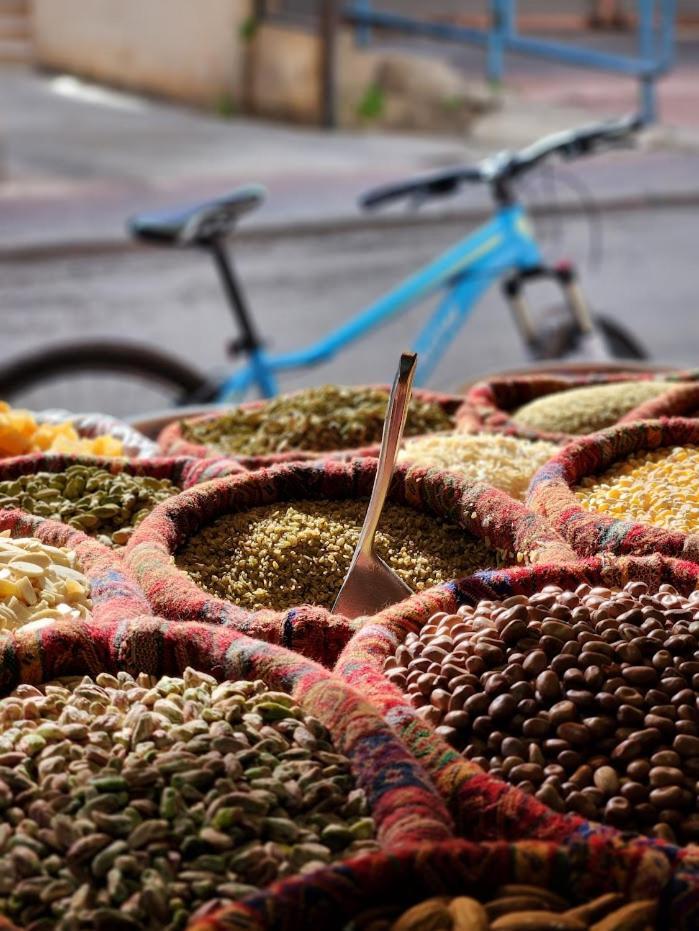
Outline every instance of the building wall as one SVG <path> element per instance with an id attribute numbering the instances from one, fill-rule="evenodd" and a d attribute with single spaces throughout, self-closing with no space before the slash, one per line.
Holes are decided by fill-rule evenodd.
<path id="1" fill-rule="evenodd" d="M 251 0 L 32 0 L 33 37 L 35 60 L 40 66 L 69 72 L 128 89 L 144 91 L 210 107 L 226 107 L 235 103 L 242 91 L 245 40 L 241 36 L 241 29 L 250 12 Z"/>

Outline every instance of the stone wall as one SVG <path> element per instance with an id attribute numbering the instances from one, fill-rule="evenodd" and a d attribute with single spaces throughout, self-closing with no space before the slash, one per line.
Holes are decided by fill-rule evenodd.
<path id="1" fill-rule="evenodd" d="M 234 109 L 242 92 L 245 44 L 240 32 L 250 13 L 251 0 L 31 0 L 35 60 L 40 66 L 68 72 L 127 89 L 142 91 L 212 108 Z"/>

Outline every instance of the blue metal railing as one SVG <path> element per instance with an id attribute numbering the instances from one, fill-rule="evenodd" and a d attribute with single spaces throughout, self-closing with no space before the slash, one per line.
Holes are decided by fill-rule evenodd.
<path id="1" fill-rule="evenodd" d="M 478 45 L 486 49 L 486 72 L 489 80 L 501 83 L 505 70 L 505 55 L 507 51 L 530 55 L 568 65 L 610 72 L 637 78 L 639 82 L 639 111 L 647 122 L 657 119 L 656 81 L 672 66 L 674 55 L 676 0 L 636 0 L 637 14 L 637 55 L 621 55 L 574 44 L 545 40 L 517 34 L 517 0 L 489 0 L 490 25 L 488 29 L 471 28 L 453 24 L 418 19 L 375 9 L 371 0 L 354 0 L 344 6 L 344 16 L 355 24 L 357 43 L 367 45 L 371 38 L 371 28 L 376 27 L 435 38 Z"/>

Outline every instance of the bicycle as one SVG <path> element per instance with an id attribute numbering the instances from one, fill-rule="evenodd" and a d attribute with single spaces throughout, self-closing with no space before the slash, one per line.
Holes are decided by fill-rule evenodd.
<path id="1" fill-rule="evenodd" d="M 62 378 L 98 377 L 106 372 L 163 385 L 172 403 L 180 405 L 241 401 L 254 387 L 263 398 L 278 393 L 277 374 L 322 363 L 384 322 L 443 290 L 445 295 L 412 344 L 420 359 L 415 382 L 424 385 L 487 288 L 499 278 L 529 355 L 536 360 L 567 358 L 590 350 L 607 356 L 639 360 L 646 355 L 633 338 L 613 320 L 592 316 L 578 284 L 575 268 L 567 264 L 546 266 L 523 205 L 514 194 L 517 180 L 556 153 L 569 160 L 627 144 L 643 122 L 635 116 L 550 135 L 519 151 L 499 153 L 470 166 L 447 169 L 374 189 L 360 199 L 363 208 L 374 209 L 406 198 L 418 203 L 456 193 L 466 184 L 487 183 L 495 201 L 494 215 L 489 221 L 320 340 L 307 347 L 277 355 L 268 353 L 255 325 L 225 243 L 242 216 L 259 206 L 265 195 L 264 188 L 252 184 L 217 200 L 182 209 L 138 216 L 130 224 L 131 233 L 141 241 L 164 246 L 193 247 L 208 252 L 214 262 L 240 335 L 228 345 L 232 356 L 244 355 L 247 361 L 217 383 L 188 364 L 150 347 L 127 343 L 92 342 L 42 348 L 11 363 L 0 371 L 0 397 L 13 401 L 24 392 Z M 561 286 L 565 299 L 565 311 L 535 323 L 523 296 L 527 283 L 544 277 Z"/>

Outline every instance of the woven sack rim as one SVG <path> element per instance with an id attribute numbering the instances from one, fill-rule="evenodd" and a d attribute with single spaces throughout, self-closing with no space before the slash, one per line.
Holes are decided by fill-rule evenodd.
<path id="1" fill-rule="evenodd" d="M 261 679 L 271 688 L 285 691 L 329 729 L 335 746 L 348 756 L 357 785 L 364 787 L 377 827 L 377 838 L 386 850 L 398 850 L 416 843 L 441 841 L 453 838 L 453 821 L 425 770 L 371 705 L 346 682 L 318 664 L 278 646 L 256 641 L 230 629 L 203 624 L 182 624 L 147 615 L 107 624 L 57 622 L 40 630 L 0 631 L 0 693 L 7 693 L 22 681 L 36 685 L 64 675 L 92 675 L 125 669 L 133 674 L 144 672 L 154 675 L 181 675 L 187 665 L 222 680 Z"/>
<path id="2" fill-rule="evenodd" d="M 463 408 L 457 412 L 457 427 L 473 432 L 482 431 L 501 433 L 523 439 L 549 441 L 560 445 L 578 439 L 580 435 L 554 431 L 539 430 L 519 424 L 511 415 L 514 410 L 524 404 L 539 398 L 574 388 L 618 383 L 628 381 L 674 381 L 682 378 L 689 379 L 698 377 L 698 371 L 678 370 L 669 373 L 645 372 L 614 372 L 568 375 L 540 373 L 528 375 L 502 376 L 478 382 L 467 391 Z"/>
<path id="3" fill-rule="evenodd" d="M 91 617 L 95 622 L 108 621 L 116 617 L 127 617 L 151 612 L 145 595 L 121 555 L 83 532 L 60 522 L 31 515 L 19 509 L 0 509 L 0 531 L 9 530 L 12 537 L 32 536 L 50 545 L 69 548 L 75 551 L 79 569 L 89 579 L 92 604 Z"/>
<path id="4" fill-rule="evenodd" d="M 273 884 L 261 893 L 191 921 L 187 931 L 295 931 L 300 928 L 341 929 L 365 910 L 395 903 L 406 909 L 429 897 L 441 895 L 468 895 L 475 885 L 478 896 L 493 893 L 499 884 L 512 881 L 539 885 L 575 900 L 587 900 L 610 891 L 621 891 L 630 900 L 657 897 L 661 900 L 657 928 L 695 929 L 699 904 L 699 879 L 696 862 L 675 862 L 647 848 L 626 844 L 620 835 L 600 842 L 593 839 L 564 845 L 535 841 L 475 843 L 459 840 L 405 850 L 397 854 L 382 851 L 335 864 L 305 877 L 296 875 Z"/>
<path id="5" fill-rule="evenodd" d="M 675 557 L 699 560 L 699 532 L 684 533 L 637 521 L 614 518 L 606 514 L 585 510 L 574 495 L 573 488 L 583 477 L 601 473 L 615 463 L 636 452 L 669 446 L 699 443 L 699 420 L 675 417 L 619 424 L 571 442 L 536 472 L 531 481 L 526 500 L 527 505 L 551 524 L 582 558 L 601 552 L 631 555 L 646 555 L 656 552 Z"/>
<path id="6" fill-rule="evenodd" d="M 517 840 L 533 827 L 537 839 L 562 843 L 595 836 L 604 839 L 616 833 L 613 828 L 593 824 L 576 815 L 554 813 L 543 804 L 502 780 L 483 772 L 446 744 L 425 721 L 418 716 L 403 692 L 383 675 L 383 663 L 410 632 L 417 632 L 436 611 L 454 612 L 461 604 L 476 605 L 481 599 L 502 600 L 515 594 L 532 594 L 550 583 L 573 587 L 583 582 L 621 587 L 629 581 L 642 580 L 655 587 L 668 582 L 686 594 L 695 589 L 699 580 L 699 564 L 656 555 L 651 557 L 598 557 L 555 566 L 548 565 L 480 572 L 461 580 L 431 590 L 412 605 L 414 613 L 410 618 L 397 606 L 390 607 L 364 623 L 340 656 L 334 671 L 368 698 L 423 764 L 446 800 L 460 834 L 468 830 L 471 839 L 479 841 L 496 837 Z M 683 848 L 637 834 L 637 841 L 664 850 L 672 858 L 698 847 Z M 482 801 L 486 794 L 490 800 L 489 808 Z"/>
<path id="7" fill-rule="evenodd" d="M 284 452 L 256 455 L 225 454 L 227 458 L 233 459 L 247 469 L 256 469 L 292 461 L 311 461 L 321 458 L 334 458 L 349 459 L 361 456 L 378 456 L 380 444 L 375 443 L 367 446 L 325 451 L 316 451 L 300 449 L 289 450 Z M 219 410 L 198 416 L 173 421 L 162 429 L 157 438 L 158 445 L 166 454 L 174 450 L 179 454 L 197 457 L 210 457 L 222 454 L 214 451 L 210 446 L 185 439 L 182 433 L 181 425 L 185 420 L 189 423 L 199 423 L 216 419 L 229 412 Z M 432 391 L 428 389 L 414 388 L 413 396 L 424 401 L 437 403 L 455 417 L 463 400 L 463 396 Z M 261 407 L 268 403 L 269 399 L 256 399 L 237 405 L 232 405 L 231 409 L 253 410 Z M 390 386 L 385 384 L 345 386 L 362 389 L 373 388 L 390 393 Z M 284 395 L 284 397 L 293 397 L 307 390 L 302 388 Z"/>
<path id="8" fill-rule="evenodd" d="M 300 462 L 284 464 L 195 486 L 157 506 L 139 525 L 126 546 L 125 559 L 149 597 L 153 610 L 170 617 L 175 612 L 185 619 L 229 623 L 254 636 L 262 636 L 261 624 L 277 632 L 281 644 L 293 647 L 294 627 L 307 609 L 344 644 L 358 625 L 319 607 L 302 605 L 281 611 L 265 610 L 254 612 L 206 593 L 183 571 L 174 566 L 172 556 L 186 538 L 217 516 L 277 501 L 324 499 L 344 500 L 357 497 L 360 491 L 368 498 L 376 468 L 376 459 L 356 459 L 345 463 L 326 459 L 308 463 Z M 501 549 L 525 545 L 517 540 L 535 539 L 533 557 L 564 561 L 575 558 L 573 552 L 547 524 L 505 493 L 482 483 L 472 483 L 452 473 L 404 464 L 396 468 L 391 487 L 390 499 L 458 523 L 466 531 Z M 236 495 L 244 495 L 247 487 L 257 495 L 255 501 L 245 500 L 245 507 L 235 507 Z M 335 662 L 334 642 L 323 645 L 323 662 Z M 336 484 L 342 484 L 342 492 L 337 492 Z"/>

